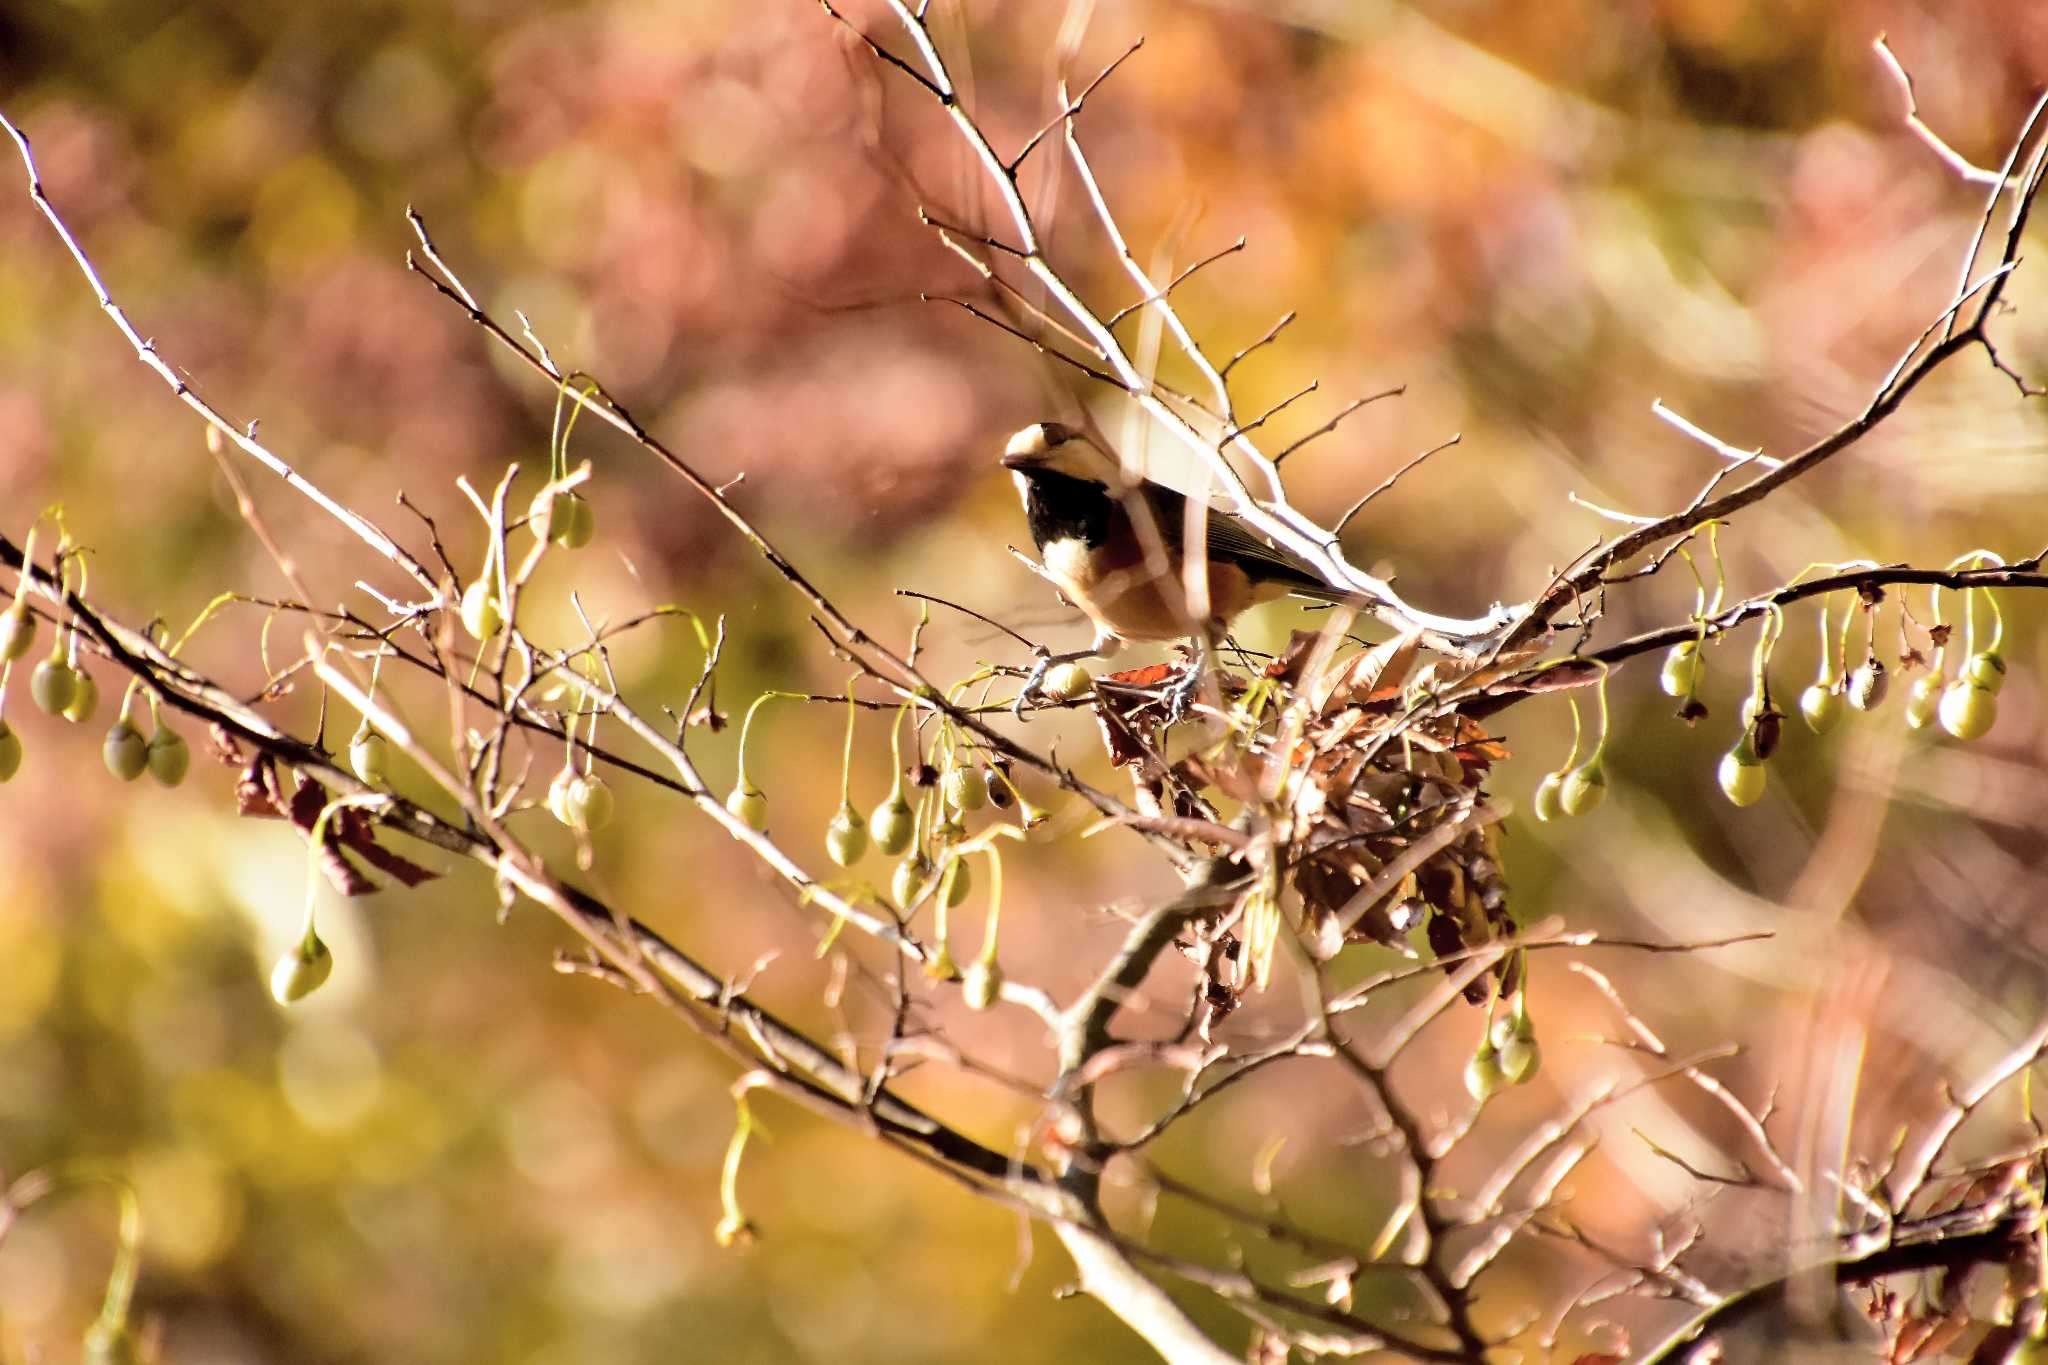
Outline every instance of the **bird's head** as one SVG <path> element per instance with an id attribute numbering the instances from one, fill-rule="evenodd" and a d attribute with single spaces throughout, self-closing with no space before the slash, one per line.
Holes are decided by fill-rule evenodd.
<path id="1" fill-rule="evenodd" d="M 1024 428 L 1010 439 L 1001 458 L 1001 464 L 1022 479 L 1047 474 L 1064 475 L 1113 487 L 1123 483 L 1122 472 L 1116 460 L 1098 447 L 1082 431 L 1058 422 L 1040 422 Z"/>

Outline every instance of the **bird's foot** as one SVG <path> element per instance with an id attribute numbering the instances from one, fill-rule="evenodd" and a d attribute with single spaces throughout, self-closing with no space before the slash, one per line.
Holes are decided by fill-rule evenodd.
<path id="1" fill-rule="evenodd" d="M 1020 721 L 1026 720 L 1025 709 L 1027 702 L 1037 696 L 1045 678 L 1054 662 L 1052 654 L 1041 647 L 1037 651 L 1037 659 L 1016 697 L 1012 709 L 1013 716 Z"/>
<path id="2" fill-rule="evenodd" d="M 1178 679 L 1161 694 L 1166 704 L 1166 721 L 1168 725 L 1176 724 L 1188 716 L 1199 696 L 1206 671 L 1203 660 L 1197 659 L 1189 662 Z"/>
<path id="3" fill-rule="evenodd" d="M 1011 708 L 1014 717 L 1021 721 L 1027 719 L 1025 711 L 1027 703 L 1040 696 L 1044 681 L 1051 669 L 1057 666 L 1101 655 L 1103 651 L 1096 648 L 1077 650 L 1055 654 L 1038 645 L 1034 650 L 1036 660 Z"/>

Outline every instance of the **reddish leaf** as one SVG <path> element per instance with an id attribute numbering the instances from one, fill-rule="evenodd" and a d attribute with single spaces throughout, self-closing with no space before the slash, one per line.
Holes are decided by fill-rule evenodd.
<path id="1" fill-rule="evenodd" d="M 1149 751 L 1130 723 L 1112 706 L 1105 704 L 1095 708 L 1099 726 L 1103 734 L 1106 751 L 1113 766 L 1122 768 L 1149 757 Z"/>
<path id="2" fill-rule="evenodd" d="M 1106 675 L 1104 681 L 1132 687 L 1152 687 L 1163 683 L 1174 677 L 1179 671 L 1179 666 L 1171 663 L 1160 663 Z"/>
<path id="3" fill-rule="evenodd" d="M 1281 679 L 1290 689 L 1297 685 L 1317 643 L 1322 639 L 1322 632 L 1314 630 L 1295 630 L 1284 649 L 1270 660 L 1263 671 L 1265 677 Z"/>

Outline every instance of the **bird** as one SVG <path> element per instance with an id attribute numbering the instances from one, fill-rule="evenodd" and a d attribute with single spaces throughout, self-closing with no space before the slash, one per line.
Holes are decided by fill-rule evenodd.
<path id="1" fill-rule="evenodd" d="M 1187 495 L 1131 473 L 1081 431 L 1060 422 L 1042 421 L 1020 430 L 1008 441 L 1000 462 L 1013 476 L 1043 573 L 1095 626 L 1092 647 L 1057 656 L 1043 653 L 1016 702 L 1018 716 L 1052 664 L 1114 654 L 1123 643 L 1194 638 L 1197 657 L 1170 698 L 1170 716 L 1181 715 L 1199 688 L 1209 640 L 1224 633 L 1233 619 L 1254 605 L 1291 595 L 1331 602 L 1351 601 L 1356 595 L 1328 584 L 1306 560 L 1261 538 L 1241 520 L 1213 506 L 1207 508 L 1202 546 L 1207 558 L 1208 618 L 1199 622 L 1190 618 L 1184 575 Z"/>

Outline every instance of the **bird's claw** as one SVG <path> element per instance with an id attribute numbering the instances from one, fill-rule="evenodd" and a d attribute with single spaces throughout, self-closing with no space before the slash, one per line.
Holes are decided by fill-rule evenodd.
<path id="1" fill-rule="evenodd" d="M 1197 660 L 1189 662 L 1179 679 L 1162 693 L 1167 708 L 1166 716 L 1168 725 L 1176 724 L 1187 717 L 1199 695 L 1205 670 L 1201 662 Z"/>
<path id="2" fill-rule="evenodd" d="M 1020 721 L 1026 720 L 1025 704 L 1037 696 L 1044 680 L 1054 661 L 1050 653 L 1041 649 L 1033 668 L 1027 677 L 1013 704 L 1012 711 L 1014 717 Z"/>

